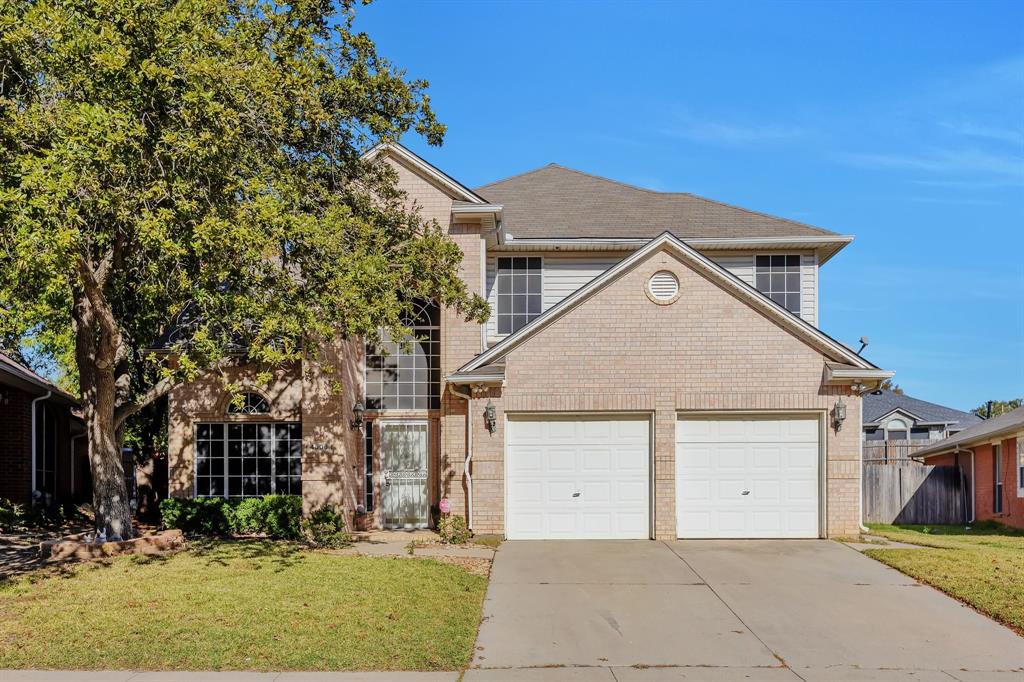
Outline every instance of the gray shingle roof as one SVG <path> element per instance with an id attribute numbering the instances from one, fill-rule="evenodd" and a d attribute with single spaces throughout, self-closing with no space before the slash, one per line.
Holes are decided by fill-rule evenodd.
<path id="1" fill-rule="evenodd" d="M 914 453 L 913 457 L 921 457 L 937 454 L 955 449 L 957 445 L 969 445 L 1001 435 L 1011 435 L 1015 430 L 1024 429 L 1024 407 L 1014 409 L 1010 412 L 982 421 L 952 436 Z"/>
<path id="2" fill-rule="evenodd" d="M 667 230 L 680 239 L 711 238 L 740 238 L 837 236 L 833 232 L 801 223 L 733 206 L 687 193 L 666 193 L 640 188 L 550 163 L 538 169 L 477 188 L 476 192 L 487 200 L 504 206 L 503 218 L 507 229 L 515 238 L 653 238 Z"/>
<path id="3" fill-rule="evenodd" d="M 874 423 L 895 409 L 901 409 L 920 418 L 924 422 L 936 422 L 949 423 L 952 430 L 961 429 L 985 421 L 976 415 L 914 398 L 906 395 L 900 395 L 888 390 L 881 389 L 874 392 L 866 394 L 863 399 L 863 424 L 869 424 Z"/>

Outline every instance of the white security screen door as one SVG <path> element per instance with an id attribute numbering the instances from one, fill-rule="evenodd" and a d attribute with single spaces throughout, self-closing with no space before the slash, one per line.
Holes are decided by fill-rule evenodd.
<path id="1" fill-rule="evenodd" d="M 427 488 L 429 451 L 428 434 L 428 421 L 380 421 L 381 434 L 382 482 L 382 508 L 384 525 L 389 528 L 426 528 L 429 520 L 429 509 Z"/>
<path id="2" fill-rule="evenodd" d="M 649 539 L 650 446 L 649 441 L 650 423 L 647 416 L 540 416 L 510 417 L 508 423 L 506 532 L 509 539 Z"/>
<path id="3" fill-rule="evenodd" d="M 792 418 L 739 416 L 716 418 L 682 418 L 677 421 L 676 489 L 677 536 L 682 538 L 819 538 L 819 421 L 815 418 Z"/>

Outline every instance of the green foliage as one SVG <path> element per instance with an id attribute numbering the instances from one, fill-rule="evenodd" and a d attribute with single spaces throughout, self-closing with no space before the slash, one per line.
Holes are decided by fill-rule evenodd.
<path id="1" fill-rule="evenodd" d="M 98 521 L 131 526 L 117 466 L 120 450 L 116 435 L 125 420 L 181 382 L 233 361 L 250 361 L 261 371 L 295 360 L 340 337 L 404 337 L 414 300 L 430 299 L 479 321 L 487 319 L 487 302 L 470 292 L 458 274 L 463 252 L 439 227 L 409 208 L 396 186 L 393 167 L 363 157 L 373 145 L 414 131 L 436 146 L 445 132 L 431 108 L 425 81 L 413 80 L 378 54 L 372 39 L 354 29 L 356 1 L 199 0 L 11 0 L 0 5 L 0 342 L 9 349 L 25 346 L 60 363 L 82 390 L 93 458 Z M 175 361 L 145 350 L 164 341 Z"/>
<path id="2" fill-rule="evenodd" d="M 234 508 L 226 501 L 220 498 L 169 498 L 161 501 L 160 506 L 161 519 L 163 527 L 179 529 L 189 534 L 226 536 L 232 533 L 235 527 Z"/>
<path id="3" fill-rule="evenodd" d="M 166 528 L 177 528 L 187 533 L 208 536 L 225 536 L 234 534 L 253 535 L 264 535 L 273 539 L 296 540 L 301 537 L 301 497 L 297 495 L 266 495 L 262 497 L 226 500 L 220 498 L 171 498 L 161 501 L 160 508 L 162 523 Z"/>
<path id="4" fill-rule="evenodd" d="M 309 516 L 302 521 L 302 533 L 308 543 L 314 547 L 333 548 L 339 548 L 351 544 L 351 537 L 346 530 L 344 515 L 331 505 L 323 505 L 314 510 Z"/>
<path id="5" fill-rule="evenodd" d="M 469 541 L 472 537 L 472 533 L 469 529 L 465 520 L 462 516 L 450 514 L 448 515 L 443 515 L 439 521 L 437 529 L 441 542 L 448 544 L 463 544 Z"/>
<path id="6" fill-rule="evenodd" d="M 891 379 L 886 379 L 880 384 L 879 388 L 890 391 L 898 395 L 904 395 L 903 389 Z"/>
<path id="7" fill-rule="evenodd" d="M 1004 401 L 995 400 L 990 402 L 992 406 L 991 413 L 992 417 L 998 416 L 1014 410 L 1024 405 L 1024 398 L 1017 398 Z M 972 413 L 983 418 L 989 417 L 988 410 L 988 402 L 987 402 L 971 410 Z"/>
<path id="8" fill-rule="evenodd" d="M 0 531 L 9 531 L 21 525 L 23 520 L 24 513 L 24 509 L 23 505 L 15 503 L 5 498 L 0 498 Z"/>

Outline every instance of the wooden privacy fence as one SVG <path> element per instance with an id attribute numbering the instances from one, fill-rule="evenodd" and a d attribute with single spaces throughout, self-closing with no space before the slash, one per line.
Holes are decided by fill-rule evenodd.
<path id="1" fill-rule="evenodd" d="M 863 446 L 863 457 L 865 462 L 893 462 L 897 463 L 904 462 L 914 455 L 914 453 L 930 444 L 929 440 L 889 440 L 885 441 L 864 441 Z"/>
<path id="2" fill-rule="evenodd" d="M 964 498 L 965 487 L 959 468 L 951 466 L 931 466 L 918 463 L 874 463 L 866 462 L 864 466 L 863 495 L 865 521 L 872 523 L 899 524 L 956 524 L 966 521 Z"/>

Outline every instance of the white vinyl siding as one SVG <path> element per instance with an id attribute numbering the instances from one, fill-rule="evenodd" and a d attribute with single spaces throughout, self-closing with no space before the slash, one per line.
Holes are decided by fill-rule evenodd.
<path id="1" fill-rule="evenodd" d="M 540 252 L 534 253 L 499 253 L 491 252 L 487 254 L 486 273 L 486 291 L 492 314 L 487 326 L 487 335 L 490 340 L 504 338 L 497 331 L 496 314 L 497 306 L 495 282 L 496 257 L 515 256 L 543 256 L 543 291 L 542 312 L 547 310 L 629 255 L 617 252 L 579 253 Z M 813 325 L 818 325 L 818 263 L 815 253 L 802 252 L 801 257 L 801 318 Z M 754 253 L 712 252 L 705 255 L 749 285 L 754 286 Z"/>

